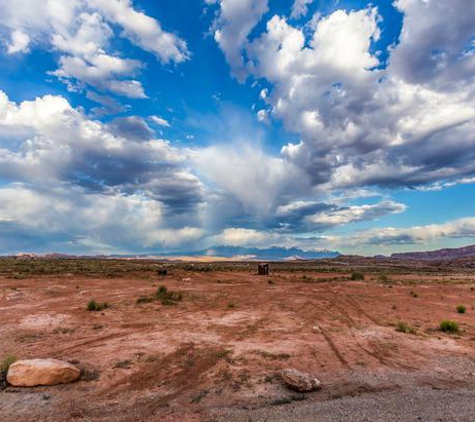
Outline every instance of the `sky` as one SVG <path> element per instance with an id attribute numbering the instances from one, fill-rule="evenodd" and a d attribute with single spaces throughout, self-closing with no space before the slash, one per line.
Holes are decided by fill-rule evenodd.
<path id="1" fill-rule="evenodd" d="M 369 255 L 475 244 L 475 2 L 463 0 L 383 0 L 370 2 L 349 0 L 28 0 L 0 0 L 0 254 L 57 252 L 77 254 L 152 254 L 200 251 L 214 246 L 295 247 L 308 251 L 325 249 Z"/>

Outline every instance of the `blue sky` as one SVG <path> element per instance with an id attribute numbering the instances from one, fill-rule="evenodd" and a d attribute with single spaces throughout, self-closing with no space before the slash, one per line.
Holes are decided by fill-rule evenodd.
<path id="1" fill-rule="evenodd" d="M 0 252 L 135 253 L 187 252 L 220 245 L 260 247 L 295 246 L 307 250 L 331 249 L 347 253 L 375 254 L 475 244 L 475 126 L 475 6 L 461 0 L 333 1 L 317 0 L 233 0 L 171 1 L 121 0 L 27 1 L 21 10 L 13 0 L 3 0 L 0 9 Z"/>

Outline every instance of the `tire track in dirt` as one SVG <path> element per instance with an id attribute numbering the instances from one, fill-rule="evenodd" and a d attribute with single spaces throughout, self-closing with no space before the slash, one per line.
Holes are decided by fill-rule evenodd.
<path id="1" fill-rule="evenodd" d="M 346 360 L 342 355 L 331 338 L 325 330 L 320 327 L 321 331 L 322 334 L 330 347 L 335 355 L 342 364 L 344 366 L 348 368 L 350 367 L 349 363 Z"/>
<path id="2" fill-rule="evenodd" d="M 106 341 L 113 340 L 126 337 L 132 333 L 128 332 L 122 333 L 117 332 L 113 333 L 94 338 L 95 337 L 83 337 L 87 340 L 81 339 L 71 342 L 65 347 L 51 348 L 49 352 L 53 355 L 59 355 L 73 351 L 79 347 L 84 346 L 92 346 L 98 343 Z M 138 333 L 144 333 L 149 330 L 134 330 L 133 333 L 134 335 Z"/>
<path id="3" fill-rule="evenodd" d="M 321 334 L 322 334 L 329 347 L 333 353 L 344 367 L 349 368 L 350 366 L 348 362 L 344 357 L 334 342 L 332 338 L 325 329 L 319 326 Z M 308 300 L 303 306 L 295 311 L 298 315 L 302 310 L 308 306 L 313 312 L 310 317 L 306 316 L 302 317 L 309 323 L 314 324 L 317 319 L 316 314 L 321 314 L 319 307 L 314 303 Z M 308 315 L 310 313 L 304 313 L 304 315 Z"/>
<path id="4" fill-rule="evenodd" d="M 363 351 L 363 355 L 369 355 L 383 366 L 392 367 L 398 367 L 389 358 L 383 355 L 388 354 L 388 350 L 385 349 L 375 341 L 362 341 L 352 330 L 350 333 L 356 347 L 351 348 L 354 353 L 361 356 L 359 351 Z M 334 306 L 342 310 L 343 307 L 356 310 L 357 315 L 362 316 L 369 320 L 373 324 L 377 326 L 381 326 L 378 321 L 367 312 L 363 310 L 354 297 L 346 294 L 343 298 L 336 292 L 332 289 L 329 290 L 334 296 Z M 356 322 L 352 328 L 357 327 Z M 345 310 L 345 314 L 347 314 Z M 354 321 L 350 316 L 350 318 Z"/>
<path id="5" fill-rule="evenodd" d="M 346 299 L 357 311 L 359 313 L 368 319 L 376 325 L 381 327 L 381 325 L 376 318 L 372 317 L 368 312 L 364 311 L 361 307 L 353 297 L 349 295 L 345 296 Z"/>
<path id="6" fill-rule="evenodd" d="M 322 303 L 321 307 L 324 311 L 333 316 L 336 312 L 343 317 L 343 320 L 350 329 L 359 325 L 351 315 L 353 308 L 358 316 L 362 315 L 372 323 L 378 326 L 381 326 L 376 319 L 361 309 L 361 307 L 354 298 L 348 296 L 342 297 L 332 289 L 328 290 L 334 297 L 326 303 Z M 392 367 L 399 367 L 402 365 L 395 365 L 393 361 L 383 355 L 389 352 L 373 341 L 362 342 L 351 329 L 350 334 L 354 341 L 353 346 L 349 348 L 357 355 L 363 356 L 368 355 L 377 361 L 382 365 Z M 344 357 L 336 345 L 334 340 L 328 333 L 328 331 L 319 325 L 321 333 L 337 358 L 344 366 L 349 367 L 350 365 Z M 308 308 L 313 308 L 313 312 L 320 310 L 315 303 L 309 301 L 297 310 L 300 313 L 304 312 L 304 315 L 310 315 Z M 306 316 L 307 321 L 313 323 L 312 317 Z M 313 316 L 318 320 L 314 313 Z"/>
<path id="7" fill-rule="evenodd" d="M 351 332 L 351 335 L 354 340 L 354 345 L 357 346 L 350 349 L 355 353 L 359 355 L 358 350 L 363 352 L 363 356 L 368 355 L 377 361 L 381 365 L 388 367 L 395 368 L 414 369 L 413 366 L 405 364 L 401 362 L 396 362 L 391 355 L 391 349 L 387 347 L 387 343 L 385 340 L 384 344 L 380 344 L 378 340 L 363 340 Z M 345 308 L 354 309 L 357 311 L 358 316 L 363 316 L 378 327 L 382 326 L 377 319 L 373 317 L 361 307 L 355 298 L 350 295 L 345 295 L 342 299 L 335 290 L 330 290 L 335 296 L 335 302 L 333 305 L 338 308 L 345 306 Z M 336 305 L 338 301 L 343 305 Z"/>
<path id="8" fill-rule="evenodd" d="M 270 315 L 274 309 L 272 308 L 274 307 L 270 306 L 262 318 L 259 318 L 254 324 L 250 324 L 248 325 L 246 330 L 240 335 L 244 336 L 249 336 L 256 333 L 261 326 L 268 320 Z"/>
<path id="9" fill-rule="evenodd" d="M 334 309 L 336 309 L 342 317 L 346 320 L 346 324 L 350 329 L 358 325 L 355 321 L 346 310 L 346 308 L 335 301 L 326 306 L 327 310 L 328 313 L 333 316 L 334 314 L 333 308 Z"/>

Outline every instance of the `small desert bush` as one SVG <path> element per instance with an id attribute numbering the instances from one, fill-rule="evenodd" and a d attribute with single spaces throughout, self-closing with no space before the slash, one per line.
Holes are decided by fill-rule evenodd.
<path id="1" fill-rule="evenodd" d="M 137 304 L 148 303 L 152 302 L 154 299 L 152 297 L 148 296 L 141 296 L 135 300 Z"/>
<path id="2" fill-rule="evenodd" d="M 270 374 L 265 376 L 264 381 L 266 383 L 271 383 L 275 380 L 281 379 L 279 378 L 281 377 L 277 374 Z"/>
<path id="3" fill-rule="evenodd" d="M 457 312 L 461 314 L 464 314 L 466 311 L 466 307 L 463 305 L 458 305 L 456 308 Z"/>
<path id="4" fill-rule="evenodd" d="M 176 303 L 182 301 L 183 297 L 182 293 L 180 292 L 169 291 L 166 286 L 161 285 L 158 289 L 155 294 L 155 297 L 160 300 L 163 305 L 171 305 Z"/>
<path id="5" fill-rule="evenodd" d="M 80 374 L 81 372 L 81 379 L 85 381 L 94 381 L 100 378 L 100 373 L 98 370 L 94 369 L 88 369 L 82 368 Z"/>
<path id="6" fill-rule="evenodd" d="M 191 398 L 190 403 L 195 404 L 199 403 L 209 392 L 209 390 L 201 390 L 195 395 Z"/>
<path id="7" fill-rule="evenodd" d="M 182 266 L 182 269 L 185 271 L 204 272 L 208 272 L 213 271 L 213 269 L 211 265 L 199 265 L 191 264 L 187 264 Z"/>
<path id="8" fill-rule="evenodd" d="M 408 334 L 416 334 L 416 329 L 406 322 L 401 321 L 399 322 L 398 322 L 396 327 L 396 331 L 401 332 Z"/>
<path id="9" fill-rule="evenodd" d="M 17 360 L 15 356 L 13 355 L 7 355 L 4 359 L 0 361 L 0 392 L 5 389 L 9 385 L 7 379 L 7 373 L 10 366 L 12 364 Z"/>
<path id="10" fill-rule="evenodd" d="M 410 291 L 410 295 L 414 297 L 415 298 L 419 297 L 418 296 L 418 293 L 413 291 Z"/>
<path id="11" fill-rule="evenodd" d="M 219 350 L 214 353 L 214 357 L 219 360 L 221 359 L 228 360 L 230 359 L 230 355 L 232 354 L 232 351 L 227 349 L 221 349 L 223 350 Z"/>
<path id="12" fill-rule="evenodd" d="M 6 373 L 11 365 L 12 364 L 17 360 L 16 356 L 11 354 L 9 355 L 8 355 L 1 361 L 0 362 L 0 373 Z"/>
<path id="13" fill-rule="evenodd" d="M 230 309 L 235 308 L 235 304 L 233 302 L 229 302 L 227 305 L 228 308 Z"/>
<path id="14" fill-rule="evenodd" d="M 116 368 L 129 369 L 131 365 L 132 362 L 130 360 L 126 359 L 127 360 L 122 360 L 117 362 L 114 366 L 114 368 Z"/>
<path id="15" fill-rule="evenodd" d="M 358 280 L 364 280 L 365 277 L 363 273 L 361 272 L 353 272 L 351 275 L 351 280 L 357 281 Z"/>
<path id="16" fill-rule="evenodd" d="M 448 320 L 442 320 L 440 324 L 440 330 L 447 333 L 457 333 L 460 331 L 458 323 L 454 321 Z"/>
<path id="17" fill-rule="evenodd" d="M 109 305 L 107 302 L 99 303 L 94 300 L 90 300 L 87 305 L 87 310 L 92 311 L 101 311 L 109 307 Z"/>
<path id="18" fill-rule="evenodd" d="M 160 300 L 163 305 L 172 305 L 178 302 L 182 301 L 183 297 L 182 293 L 180 292 L 169 291 L 165 285 L 161 285 L 156 291 L 153 295 L 147 296 L 141 296 L 136 299 L 136 304 L 150 303 L 156 300 Z"/>

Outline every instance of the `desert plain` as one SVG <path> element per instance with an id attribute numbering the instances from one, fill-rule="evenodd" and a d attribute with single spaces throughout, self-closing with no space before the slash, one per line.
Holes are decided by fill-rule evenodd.
<path id="1" fill-rule="evenodd" d="M 75 383 L 27 388 L 7 385 L 4 373 L 0 385 L 0 420 L 5 421 L 147 421 L 213 421 L 441 420 L 471 421 L 475 415 L 475 269 L 470 260 L 432 262 L 342 257 L 326 260 L 270 263 L 270 275 L 258 276 L 255 262 L 160 262 L 152 260 L 74 259 L 0 259 L 0 360 L 13 356 L 18 359 L 53 358 L 70 362 L 82 369 L 81 379 Z M 284 368 L 294 368 L 317 377 L 323 386 L 313 393 L 296 393 L 283 384 L 280 374 Z M 458 323 L 458 332 L 443 332 L 439 326 L 444 319 Z M 105 307 L 94 310 L 87 306 L 92 301 Z"/>

